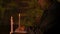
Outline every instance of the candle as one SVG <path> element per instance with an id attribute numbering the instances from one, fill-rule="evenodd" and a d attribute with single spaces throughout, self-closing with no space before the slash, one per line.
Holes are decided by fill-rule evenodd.
<path id="1" fill-rule="evenodd" d="M 11 15 L 11 32 L 13 32 L 13 17 Z"/>
<path id="2" fill-rule="evenodd" d="M 20 12 L 19 14 L 19 23 L 18 24 L 20 29 Z"/>
<path id="3" fill-rule="evenodd" d="M 19 18 L 18 16 L 19 20 L 17 21 L 19 21 L 18 24 L 18 28 L 14 31 L 16 32 L 20 32 L 20 13 L 18 14 Z"/>

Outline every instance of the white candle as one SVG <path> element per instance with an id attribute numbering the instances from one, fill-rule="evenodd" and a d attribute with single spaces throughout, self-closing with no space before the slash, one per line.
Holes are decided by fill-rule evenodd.
<path id="1" fill-rule="evenodd" d="M 18 15 L 19 20 L 18 21 L 18 28 L 14 31 L 16 32 L 20 32 L 20 12 Z"/>
<path id="2" fill-rule="evenodd" d="M 13 32 L 13 17 L 11 15 L 11 32 Z"/>
<path id="3" fill-rule="evenodd" d="M 20 29 L 20 12 L 19 14 L 19 23 L 18 24 Z"/>

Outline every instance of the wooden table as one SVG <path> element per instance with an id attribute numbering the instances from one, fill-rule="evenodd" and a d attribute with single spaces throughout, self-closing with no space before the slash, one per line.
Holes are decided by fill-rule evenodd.
<path id="1" fill-rule="evenodd" d="M 29 34 L 26 32 L 14 32 L 11 34 Z"/>
<path id="2" fill-rule="evenodd" d="M 14 34 L 29 34 L 27 33 L 20 33 L 14 32 L 16 33 L 11 33 Z"/>

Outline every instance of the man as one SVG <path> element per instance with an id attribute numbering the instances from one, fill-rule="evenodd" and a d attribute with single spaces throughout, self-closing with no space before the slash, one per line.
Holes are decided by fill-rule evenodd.
<path id="1" fill-rule="evenodd" d="M 58 28 L 59 24 L 57 23 L 60 23 L 59 18 L 60 14 L 59 16 L 60 11 L 59 13 L 60 9 L 60 6 L 59 8 L 60 4 L 60 3 L 59 3 L 55 0 L 38 0 L 38 2 L 42 10 L 44 10 L 44 13 L 42 17 L 41 18 L 40 25 L 40 29 L 43 34 L 53 34 L 58 33 L 59 26 Z"/>

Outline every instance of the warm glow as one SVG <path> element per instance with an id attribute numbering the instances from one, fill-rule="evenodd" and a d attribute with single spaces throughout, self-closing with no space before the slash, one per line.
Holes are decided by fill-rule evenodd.
<path id="1" fill-rule="evenodd" d="M 22 31 L 24 31 L 25 30 L 25 26 L 21 26 L 20 29 Z"/>

